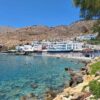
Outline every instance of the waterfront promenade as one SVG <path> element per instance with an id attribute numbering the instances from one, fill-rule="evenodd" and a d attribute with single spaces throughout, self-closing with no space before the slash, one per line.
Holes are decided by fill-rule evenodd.
<path id="1" fill-rule="evenodd" d="M 41 56 L 47 56 L 51 57 L 64 58 L 73 59 L 82 60 L 89 61 L 93 59 L 95 57 L 86 57 L 81 53 L 75 53 L 71 52 L 73 53 L 42 53 Z M 37 54 L 33 54 L 36 56 L 37 56 Z"/>

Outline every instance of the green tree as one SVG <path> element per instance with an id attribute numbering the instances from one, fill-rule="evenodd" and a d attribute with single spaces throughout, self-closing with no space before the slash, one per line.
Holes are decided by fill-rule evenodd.
<path id="1" fill-rule="evenodd" d="M 100 0 L 73 0 L 75 5 L 75 6 L 80 8 L 80 16 L 85 19 L 100 19 Z"/>
<path id="2" fill-rule="evenodd" d="M 76 7 L 80 8 L 80 17 L 87 20 L 91 19 L 95 19 L 98 21 L 94 24 L 93 28 L 93 31 L 96 32 L 98 32 L 99 33 L 98 38 L 100 39 L 100 0 L 73 0 L 74 3 Z"/>

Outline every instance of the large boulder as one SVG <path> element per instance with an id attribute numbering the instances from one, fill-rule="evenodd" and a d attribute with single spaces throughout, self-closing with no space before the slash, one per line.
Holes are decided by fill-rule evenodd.
<path id="1" fill-rule="evenodd" d="M 68 72 L 71 78 L 69 84 L 70 87 L 73 87 L 77 85 L 78 84 L 83 82 L 83 76 L 81 72 L 77 73 L 73 71 L 73 70 L 69 68 L 65 68 L 65 71 Z"/>
<path id="2" fill-rule="evenodd" d="M 33 83 L 29 86 L 32 86 L 30 87 L 34 89 L 38 87 L 39 86 L 35 83 Z"/>
<path id="3" fill-rule="evenodd" d="M 71 76 L 71 79 L 69 84 L 71 88 L 72 87 L 73 87 L 77 85 L 78 84 L 83 82 L 83 77 L 80 75 L 81 76 L 77 75 L 73 75 L 75 76 Z"/>
<path id="4" fill-rule="evenodd" d="M 88 69 L 89 68 L 83 67 L 82 67 L 80 71 L 83 75 L 87 75 L 86 74 L 88 75 L 89 74 Z"/>
<path id="5" fill-rule="evenodd" d="M 95 76 L 100 76 L 100 71 L 97 71 L 95 74 Z"/>

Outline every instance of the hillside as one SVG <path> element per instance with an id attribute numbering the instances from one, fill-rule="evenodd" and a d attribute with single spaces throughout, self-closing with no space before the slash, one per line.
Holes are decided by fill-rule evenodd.
<path id="1" fill-rule="evenodd" d="M 2 33 L 13 32 L 17 29 L 16 28 L 7 26 L 0 26 L 0 35 Z"/>
<path id="2" fill-rule="evenodd" d="M 76 36 L 81 34 L 84 33 L 89 33 L 91 32 L 91 28 L 93 25 L 94 21 L 81 21 L 74 23 L 68 26 L 62 26 L 64 25 L 54 27 L 40 26 L 35 26 L 20 28 L 18 28 L 14 29 L 16 28 L 4 27 L 0 27 L 0 44 L 2 44 L 8 47 L 11 47 L 19 44 L 23 44 L 28 42 L 31 43 L 31 41 L 36 40 L 41 40 L 46 39 L 44 40 L 48 39 L 50 40 L 61 39 L 65 39 L 63 40 L 70 38 L 76 37 Z"/>

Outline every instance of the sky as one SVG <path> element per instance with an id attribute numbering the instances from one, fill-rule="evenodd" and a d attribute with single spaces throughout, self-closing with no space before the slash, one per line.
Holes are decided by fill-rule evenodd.
<path id="1" fill-rule="evenodd" d="M 75 8 L 73 4 L 72 0 L 0 0 L 0 26 L 5 26 L 22 27 L 36 25 L 53 26 L 64 25 L 68 25 L 78 20 L 79 20 L 79 9 Z"/>

